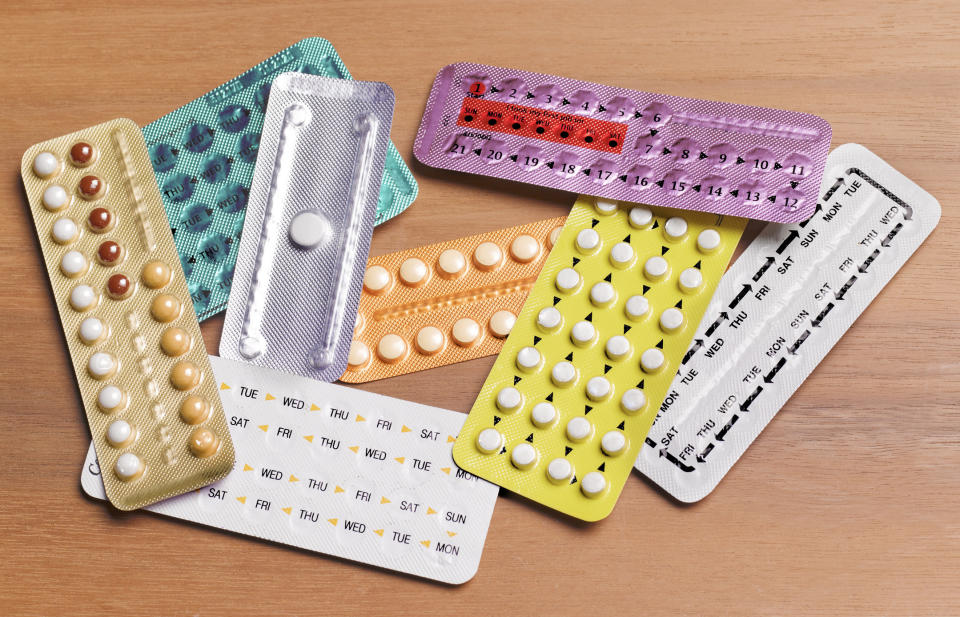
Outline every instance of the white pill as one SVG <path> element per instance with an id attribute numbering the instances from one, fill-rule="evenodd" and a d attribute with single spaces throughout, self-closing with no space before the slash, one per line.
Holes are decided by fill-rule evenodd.
<path id="1" fill-rule="evenodd" d="M 348 366 L 355 368 L 360 368 L 365 366 L 370 360 L 370 351 L 367 345 L 359 341 L 352 341 L 348 354 Z"/>
<path id="2" fill-rule="evenodd" d="M 591 288 L 590 293 L 590 298 L 593 305 L 601 307 L 606 306 L 613 302 L 616 298 L 616 291 L 611 283 L 605 281 L 601 281 L 594 284 Z"/>
<path id="3" fill-rule="evenodd" d="M 427 280 L 428 268 L 426 263 L 422 260 L 418 258 L 407 258 L 401 265 L 399 271 L 399 278 L 403 284 L 413 287 L 419 286 Z"/>
<path id="4" fill-rule="evenodd" d="M 88 285 L 77 285 L 71 292 L 70 299 L 70 303 L 73 308 L 78 311 L 83 311 L 92 307 L 97 302 L 97 295 L 93 288 Z"/>
<path id="5" fill-rule="evenodd" d="M 295 244 L 304 249 L 313 249 L 326 241 L 333 233 L 329 222 L 326 217 L 314 210 L 308 210 L 297 213 L 291 220 L 288 230 L 290 240 Z"/>
<path id="6" fill-rule="evenodd" d="M 516 388 L 511 386 L 503 388 L 497 393 L 496 401 L 496 405 L 500 410 L 508 412 L 516 411 L 522 403 L 523 398 L 521 392 Z"/>
<path id="7" fill-rule="evenodd" d="M 657 280 L 663 277 L 668 272 L 668 263 L 662 256 L 654 256 L 647 260 L 644 265 L 644 272 L 647 277 L 652 280 Z"/>
<path id="8" fill-rule="evenodd" d="M 558 328 L 562 322 L 562 316 L 559 310 L 552 306 L 540 310 L 537 317 L 537 324 L 539 328 L 545 331 L 552 331 Z"/>
<path id="9" fill-rule="evenodd" d="M 544 428 L 552 424 L 558 416 L 558 412 L 552 403 L 544 401 L 536 404 L 531 411 L 531 419 L 534 425 L 540 428 Z"/>
<path id="10" fill-rule="evenodd" d="M 41 152 L 35 157 L 33 164 L 33 170 L 36 175 L 42 178 L 46 178 L 54 174 L 59 168 L 59 161 L 55 155 L 49 152 Z"/>
<path id="11" fill-rule="evenodd" d="M 560 483 L 569 480 L 573 473 L 573 466 L 566 458 L 555 458 L 547 465 L 547 475 L 550 480 L 555 483 Z"/>
<path id="12" fill-rule="evenodd" d="M 52 185 L 45 190 L 42 196 L 42 202 L 45 208 L 51 211 L 61 210 L 68 202 L 68 195 L 65 189 L 59 185 Z"/>
<path id="13" fill-rule="evenodd" d="M 106 437 L 108 442 L 115 447 L 121 447 L 128 444 L 132 440 L 133 434 L 133 429 L 129 423 L 123 420 L 116 420 L 108 426 Z"/>
<path id="14" fill-rule="evenodd" d="M 572 327 L 570 336 L 573 343 L 578 346 L 582 347 L 587 345 L 594 341 L 597 335 L 596 327 L 589 321 L 579 321 Z"/>
<path id="15" fill-rule="evenodd" d="M 562 226 L 558 226 L 552 229 L 548 237 L 548 244 L 551 249 L 556 243 L 563 228 Z"/>
<path id="16" fill-rule="evenodd" d="M 484 453 L 489 454 L 499 451 L 502 443 L 502 435 L 495 429 L 491 428 L 487 428 L 478 433 L 476 440 L 476 445 L 479 450 Z"/>
<path id="17" fill-rule="evenodd" d="M 679 308 L 672 307 L 665 310 L 661 315 L 659 323 L 661 328 L 664 332 L 671 333 L 679 329 L 684 323 L 684 317 L 683 313 Z"/>
<path id="18" fill-rule="evenodd" d="M 629 217 L 629 222 L 632 227 L 637 228 L 643 228 L 649 226 L 653 220 L 653 214 L 649 209 L 641 207 L 635 207 L 630 210 Z"/>
<path id="19" fill-rule="evenodd" d="M 72 219 L 64 217 L 56 220 L 52 228 L 52 236 L 57 243 L 62 244 L 67 244 L 75 240 L 78 235 L 78 228 L 76 224 Z"/>
<path id="20" fill-rule="evenodd" d="M 581 279 L 579 273 L 572 268 L 567 267 L 561 270 L 557 273 L 556 280 L 556 288 L 562 292 L 572 292 L 579 286 Z"/>
<path id="21" fill-rule="evenodd" d="M 529 372 L 537 368 L 541 361 L 541 355 L 537 349 L 531 346 L 521 348 L 517 354 L 516 361 L 517 366 L 521 371 Z"/>
<path id="22" fill-rule="evenodd" d="M 64 254 L 62 258 L 60 267 L 62 272 L 69 277 L 75 277 L 85 272 L 88 265 L 86 258 L 79 251 L 73 250 Z"/>
<path id="23" fill-rule="evenodd" d="M 556 364 L 551 371 L 551 378 L 554 384 L 560 387 L 564 387 L 572 385 L 575 381 L 577 376 L 576 368 L 569 362 L 563 361 Z"/>
<path id="24" fill-rule="evenodd" d="M 530 443 L 521 443 L 514 447 L 511 453 L 511 461 L 514 466 L 522 470 L 528 469 L 534 465 L 538 457 L 536 449 Z"/>
<path id="25" fill-rule="evenodd" d="M 363 288 L 370 293 L 377 294 L 381 293 L 387 289 L 391 282 L 392 276 L 383 266 L 376 265 L 368 268 L 365 273 L 363 281 Z"/>
<path id="26" fill-rule="evenodd" d="M 510 311 L 506 310 L 501 310 L 493 314 L 489 321 L 489 327 L 494 336 L 498 338 L 507 338 L 516 322 L 516 315 Z"/>
<path id="27" fill-rule="evenodd" d="M 124 392 L 117 387 L 112 385 L 108 385 L 101 390 L 98 395 L 98 406 L 105 412 L 112 412 L 118 409 L 124 403 Z"/>
<path id="28" fill-rule="evenodd" d="M 649 313 L 649 302 L 643 295 L 634 295 L 627 299 L 624 310 L 627 317 L 632 320 L 635 321 L 639 320 Z"/>
<path id="29" fill-rule="evenodd" d="M 424 355 L 432 355 L 440 351 L 443 347 L 445 340 L 444 334 L 439 328 L 432 326 L 425 326 L 418 331 L 415 341 L 417 350 Z"/>
<path id="30" fill-rule="evenodd" d="M 641 356 L 640 363 L 642 370 L 648 373 L 652 373 L 658 371 L 663 367 L 665 360 L 664 355 L 660 349 L 656 348 L 651 348 L 646 350 L 645 350 Z"/>
<path id="31" fill-rule="evenodd" d="M 664 232 L 668 238 L 675 240 L 681 239 L 687 233 L 688 227 L 687 221 L 681 217 L 671 217 L 664 223 Z"/>
<path id="32" fill-rule="evenodd" d="M 616 267 L 621 268 L 625 268 L 633 263 L 635 256 L 634 250 L 630 244 L 623 242 L 621 242 L 614 245 L 610 253 L 610 262 Z"/>
<path id="33" fill-rule="evenodd" d="M 88 370 L 91 376 L 97 379 L 102 379 L 108 377 L 114 373 L 116 369 L 116 360 L 111 354 L 104 352 L 97 352 L 92 355 L 88 361 Z"/>
<path id="34" fill-rule="evenodd" d="M 384 336 L 380 339 L 377 349 L 377 353 L 381 360 L 388 363 L 393 363 L 399 360 L 405 355 L 407 348 L 406 341 L 398 335 L 390 333 Z"/>
<path id="35" fill-rule="evenodd" d="M 628 339 L 622 335 L 616 335 L 607 340 L 605 347 L 605 352 L 608 357 L 613 360 L 620 360 L 629 355 L 631 349 L 631 345 Z"/>
<path id="36" fill-rule="evenodd" d="M 603 452 L 610 456 L 616 456 L 620 454 L 625 450 L 627 443 L 626 437 L 622 432 L 614 430 L 604 434 L 601 439 L 601 448 Z"/>
<path id="37" fill-rule="evenodd" d="M 596 376 L 589 379 L 586 386 L 587 397 L 594 401 L 601 401 L 606 399 L 612 392 L 612 386 L 609 380 L 601 376 Z"/>
<path id="38" fill-rule="evenodd" d="M 646 406 L 646 397 L 642 390 L 637 388 L 633 388 L 626 391 L 621 398 L 621 407 L 624 412 L 632 415 L 637 413 Z"/>
<path id="39" fill-rule="evenodd" d="M 585 474 L 581 481 L 581 490 L 586 496 L 591 498 L 600 496 L 606 488 L 607 484 L 606 480 L 602 473 L 597 471 L 593 471 Z"/>
<path id="40" fill-rule="evenodd" d="M 715 229 L 707 229 L 698 234 L 697 243 L 698 248 L 701 252 L 708 253 L 712 252 L 718 248 L 720 244 L 720 235 Z"/>
<path id="41" fill-rule="evenodd" d="M 480 270 L 488 271 L 492 270 L 499 266 L 503 257 L 500 247 L 494 243 L 490 242 L 483 242 L 475 249 L 473 257 L 475 263 Z"/>
<path id="42" fill-rule="evenodd" d="M 461 346 L 466 347 L 471 346 L 478 341 L 481 335 L 481 330 L 480 326 L 475 320 L 468 318 L 462 318 L 455 322 L 452 331 L 452 335 L 454 342 Z"/>
<path id="43" fill-rule="evenodd" d="M 576 245 L 579 250 L 584 253 L 591 253 L 597 249 L 600 243 L 600 238 L 598 233 L 592 228 L 588 228 L 580 231 L 576 237 Z"/>
<path id="44" fill-rule="evenodd" d="M 93 317 L 89 317 L 81 322 L 79 329 L 79 334 L 82 342 L 88 345 L 91 345 L 99 341 L 104 336 L 106 329 L 103 323 L 100 319 Z"/>
<path id="45" fill-rule="evenodd" d="M 132 480 L 140 476 L 143 471 L 143 463 L 139 457 L 132 453 L 128 452 L 121 455 L 115 463 L 115 473 L 120 479 L 125 481 Z"/>
<path id="46" fill-rule="evenodd" d="M 610 215 L 617 211 L 618 207 L 617 203 L 612 201 L 600 199 L 596 199 L 595 203 L 595 207 L 598 213 L 605 215 Z"/>
<path id="47" fill-rule="evenodd" d="M 697 290 L 703 285 L 703 277 L 701 271 L 695 268 L 687 268 L 680 273 L 679 280 L 679 285 L 682 290 L 689 293 Z"/>
<path id="48" fill-rule="evenodd" d="M 441 275 L 445 278 L 452 278 L 458 275 L 464 271 L 466 267 L 466 258 L 461 252 L 455 249 L 447 249 L 441 253 L 438 258 L 437 265 Z"/>
<path id="49" fill-rule="evenodd" d="M 592 424 L 584 416 L 577 416 L 569 420 L 566 427 L 566 436 L 572 441 L 579 442 L 585 440 L 592 434 L 593 428 Z"/>
<path id="50" fill-rule="evenodd" d="M 512 258 L 517 261 L 523 263 L 527 263 L 532 261 L 540 254 L 540 244 L 536 239 L 529 235 L 524 234 L 515 238 L 510 247 L 510 253 Z"/>

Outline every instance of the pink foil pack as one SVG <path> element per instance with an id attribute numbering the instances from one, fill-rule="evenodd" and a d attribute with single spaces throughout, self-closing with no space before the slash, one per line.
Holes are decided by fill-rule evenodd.
<path id="1" fill-rule="evenodd" d="M 804 113 L 648 93 L 542 74 L 471 63 L 455 63 L 441 69 L 432 86 L 414 148 L 415 157 L 425 165 L 524 182 L 599 197 L 785 223 L 804 221 L 813 214 L 832 134 L 831 126 L 822 118 Z"/>

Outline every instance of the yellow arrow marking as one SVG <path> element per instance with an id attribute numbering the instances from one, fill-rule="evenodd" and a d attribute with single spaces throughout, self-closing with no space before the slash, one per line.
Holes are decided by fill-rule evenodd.
<path id="1" fill-rule="evenodd" d="M 269 401 L 270 400 L 275 400 L 275 397 L 272 395 L 268 393 L 266 393 L 265 400 Z"/>
<path id="2" fill-rule="evenodd" d="M 425 540 L 420 542 L 423 545 L 427 548 L 429 548 L 431 543 L 431 541 L 429 540 Z"/>
<path id="3" fill-rule="evenodd" d="M 336 526 L 338 521 L 338 519 L 336 518 L 329 518 L 331 519 L 326 519 L 334 526 Z"/>
<path id="4" fill-rule="evenodd" d="M 390 500 L 384 496 L 381 499 L 380 503 L 381 505 L 389 503 L 391 503 L 391 500 Z"/>
<path id="5" fill-rule="evenodd" d="M 355 453 L 357 453 L 359 448 L 359 446 L 350 446 L 349 449 Z"/>
<path id="6" fill-rule="evenodd" d="M 304 436 L 304 439 L 312 443 L 314 436 L 312 435 L 307 435 L 309 436 Z"/>
<path id="7" fill-rule="evenodd" d="M 255 469 L 251 466 L 247 464 L 244 464 L 244 468 L 243 471 L 251 471 Z"/>
<path id="8" fill-rule="evenodd" d="M 367 420 L 362 416 L 358 415 L 355 421 L 358 422 L 363 422 Z"/>
<path id="9" fill-rule="evenodd" d="M 427 516 L 428 515 L 436 514 L 438 512 L 432 508 L 428 506 Z"/>
<path id="10" fill-rule="evenodd" d="M 236 500 L 243 504 L 245 504 L 246 500 L 246 496 L 240 496 L 242 497 L 237 497 Z"/>
<path id="11" fill-rule="evenodd" d="M 447 442 L 448 443 L 452 443 L 456 441 L 456 438 L 452 436 L 448 435 Z"/>
<path id="12" fill-rule="evenodd" d="M 285 507 L 280 509 L 288 515 L 290 515 L 292 510 L 292 507 Z"/>
<path id="13" fill-rule="evenodd" d="M 344 489 L 338 485 L 335 488 L 335 494 L 337 493 L 341 493 L 345 491 L 345 489 Z"/>
<path id="14" fill-rule="evenodd" d="M 457 535 L 457 532 L 449 531 L 446 532 L 449 537 L 453 537 Z"/>
<path id="15" fill-rule="evenodd" d="M 318 411 L 322 409 L 321 407 L 320 407 L 315 404 L 311 404 L 311 406 L 310 410 L 313 411 Z"/>
<path id="16" fill-rule="evenodd" d="M 222 384 L 221 382 L 220 390 L 227 390 L 232 388 L 224 382 Z"/>
<path id="17" fill-rule="evenodd" d="M 259 427 L 262 431 L 267 432 L 269 427 L 269 425 L 259 425 Z"/>
<path id="18" fill-rule="evenodd" d="M 379 530 L 374 530 L 374 534 L 375 533 L 382 537 L 384 533 L 385 530 L 383 529 L 377 529 Z"/>
<path id="19" fill-rule="evenodd" d="M 451 473 L 451 468 L 449 467 L 444 467 L 446 468 L 441 468 L 441 471 L 448 475 Z"/>
<path id="20" fill-rule="evenodd" d="M 412 431 L 413 430 L 405 425 L 402 425 L 401 432 L 403 433 Z"/>
<path id="21" fill-rule="evenodd" d="M 405 457 L 396 457 L 395 460 L 396 461 L 399 463 L 403 464 L 405 461 Z"/>
<path id="22" fill-rule="evenodd" d="M 295 475 L 291 474 L 289 478 L 289 481 L 292 482 L 297 482 L 300 480 Z"/>

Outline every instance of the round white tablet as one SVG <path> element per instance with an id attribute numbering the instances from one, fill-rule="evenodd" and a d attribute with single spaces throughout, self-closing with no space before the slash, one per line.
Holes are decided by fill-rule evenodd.
<path id="1" fill-rule="evenodd" d="M 348 354 L 348 366 L 354 368 L 360 368 L 365 366 L 370 360 L 370 351 L 367 345 L 359 341 L 352 341 Z"/>
<path id="2" fill-rule="evenodd" d="M 511 461 L 514 466 L 522 470 L 528 469 L 536 463 L 538 457 L 536 449 L 530 443 L 520 443 L 514 447 L 511 453 Z"/>
<path id="3" fill-rule="evenodd" d="M 696 291 L 703 285 L 703 277 L 701 271 L 695 268 L 687 268 L 681 272 L 678 281 L 680 287 L 684 292 L 691 293 Z"/>
<path id="4" fill-rule="evenodd" d="M 653 220 L 653 214 L 649 209 L 642 207 L 635 207 L 630 210 L 629 217 L 629 222 L 632 227 L 637 228 L 644 228 L 650 225 Z"/>
<path id="5" fill-rule="evenodd" d="M 559 310 L 552 306 L 540 310 L 537 317 L 537 324 L 540 329 L 546 331 L 553 331 L 560 327 L 562 323 L 562 316 Z"/>
<path id="6" fill-rule="evenodd" d="M 627 441 L 625 435 L 619 431 L 613 430 L 604 434 L 601 439 L 601 448 L 605 454 L 612 456 L 616 456 L 620 454 L 626 449 Z"/>
<path id="7" fill-rule="evenodd" d="M 592 424 L 584 416 L 577 416 L 569 420 L 566 427 L 566 436 L 572 441 L 579 442 L 585 440 L 592 434 L 593 428 Z"/>
<path id="8" fill-rule="evenodd" d="M 648 279 L 656 281 L 664 277 L 668 270 L 668 263 L 662 256 L 655 256 L 649 258 L 644 265 L 644 272 Z"/>
<path id="9" fill-rule="evenodd" d="M 624 309 L 626 316 L 633 321 L 638 321 L 648 314 L 649 310 L 649 302 L 643 295 L 634 295 L 627 299 Z"/>
<path id="10" fill-rule="evenodd" d="M 595 202 L 595 207 L 598 213 L 604 215 L 608 215 L 612 214 L 617 211 L 618 207 L 617 203 L 612 201 L 597 198 Z"/>
<path id="11" fill-rule="evenodd" d="M 515 260 L 522 263 L 527 263 L 532 261 L 539 255 L 540 247 L 539 241 L 529 235 L 524 234 L 519 236 L 511 243 L 510 250 L 511 257 Z"/>
<path id="12" fill-rule="evenodd" d="M 596 329 L 592 322 L 586 321 L 579 321 L 571 329 L 570 337 L 572 342 L 579 347 L 583 347 L 588 345 L 594 341 L 597 335 Z"/>
<path id="13" fill-rule="evenodd" d="M 53 153 L 47 152 L 41 152 L 35 157 L 33 164 L 33 170 L 36 175 L 42 178 L 46 178 L 54 174 L 59 168 L 60 164 L 58 159 Z"/>
<path id="14" fill-rule="evenodd" d="M 564 268 L 557 273 L 555 284 L 559 291 L 567 293 L 573 292 L 580 284 L 581 279 L 579 273 L 572 268 Z"/>
<path id="15" fill-rule="evenodd" d="M 368 268 L 365 273 L 363 281 L 363 286 L 366 291 L 373 294 L 378 294 L 383 293 L 387 289 L 391 282 L 391 274 L 382 266 L 376 265 Z"/>
<path id="16" fill-rule="evenodd" d="M 75 240 L 78 235 L 78 227 L 72 219 L 64 217 L 56 220 L 52 228 L 52 236 L 55 241 L 60 244 L 67 244 Z"/>
<path id="17" fill-rule="evenodd" d="M 117 460 L 115 464 L 115 473 L 121 480 L 126 481 L 135 479 L 142 474 L 144 467 L 142 460 L 135 454 L 128 452 L 121 455 Z"/>
<path id="18" fill-rule="evenodd" d="M 517 354 L 516 361 L 516 365 L 521 371 L 530 372 L 536 369 L 541 364 L 541 355 L 535 347 L 527 346 L 520 349 Z"/>
<path id="19" fill-rule="evenodd" d="M 586 228 L 588 229 L 583 229 L 576 235 L 576 245 L 579 251 L 583 253 L 592 253 L 597 249 L 600 243 L 600 238 L 598 232 L 592 228 Z"/>
<path id="20" fill-rule="evenodd" d="M 70 303 L 73 308 L 78 311 L 84 311 L 92 307 L 97 301 L 97 295 L 93 288 L 88 285 L 78 285 L 71 290 L 70 299 Z"/>
<path id="21" fill-rule="evenodd" d="M 720 245 L 720 235 L 715 229 L 706 229 L 699 234 L 697 240 L 697 245 L 699 250 L 704 253 L 709 253 L 715 251 Z"/>
<path id="22" fill-rule="evenodd" d="M 631 415 L 636 414 L 646 406 L 646 397 L 642 390 L 635 388 L 625 391 L 621 398 L 621 407 L 624 412 Z"/>
<path id="23" fill-rule="evenodd" d="M 591 303 L 599 307 L 609 306 L 616 298 L 616 291 L 611 283 L 605 281 L 601 281 L 596 283 L 591 287 L 590 294 Z"/>
<path id="24" fill-rule="evenodd" d="M 688 226 L 687 221 L 681 217 L 671 217 L 664 223 L 664 233 L 669 239 L 678 240 L 687 234 Z"/>
<path id="25" fill-rule="evenodd" d="M 581 490 L 586 496 L 591 498 L 600 496 L 606 488 L 607 484 L 606 480 L 602 473 L 597 471 L 593 471 L 585 474 L 581 481 Z"/>
<path id="26" fill-rule="evenodd" d="M 496 405 L 501 411 L 510 412 L 516 411 L 522 403 L 523 397 L 519 390 L 511 385 L 500 390 L 497 394 L 496 401 Z"/>
<path id="27" fill-rule="evenodd" d="M 381 360 L 388 363 L 394 363 L 403 357 L 407 349 L 406 341 L 398 335 L 393 333 L 383 336 L 380 340 L 377 347 L 377 353 Z"/>
<path id="28" fill-rule="evenodd" d="M 473 257 L 474 261 L 478 268 L 485 271 L 490 271 L 498 267 L 502 261 L 503 257 L 502 252 L 499 246 L 492 242 L 483 242 L 475 249 Z"/>
<path id="29" fill-rule="evenodd" d="M 438 258 L 437 263 L 437 267 L 441 276 L 445 278 L 454 278 L 464 272 L 466 265 L 466 259 L 462 252 L 455 249 L 447 249 L 442 252 Z"/>
<path id="30" fill-rule="evenodd" d="M 51 211 L 59 210 L 66 206 L 69 199 L 66 191 L 61 185 L 52 185 L 45 190 L 42 196 L 42 202 L 45 208 Z"/>
<path id="31" fill-rule="evenodd" d="M 573 465 L 565 458 L 555 458 L 548 464 L 546 472 L 549 480 L 558 484 L 569 480 L 573 473 Z"/>
<path id="32" fill-rule="evenodd" d="M 576 368 L 569 362 L 563 361 L 555 364 L 551 371 L 551 379 L 556 386 L 561 387 L 566 387 L 571 385 L 576 381 L 577 375 Z"/>
<path id="33" fill-rule="evenodd" d="M 612 360 L 621 360 L 629 355 L 631 349 L 631 345 L 628 339 L 622 335 L 616 335 L 607 340 L 605 347 L 605 352 L 608 358 Z"/>
<path id="34" fill-rule="evenodd" d="M 438 352 L 443 348 L 445 340 L 445 335 L 439 328 L 432 326 L 425 326 L 418 331 L 415 341 L 417 350 L 424 355 L 432 355 Z"/>
<path id="35" fill-rule="evenodd" d="M 79 328 L 79 334 L 82 342 L 88 345 L 91 345 L 101 340 L 107 330 L 100 318 L 90 317 L 82 321 Z"/>
<path id="36" fill-rule="evenodd" d="M 83 274 L 87 269 L 88 263 L 86 258 L 79 251 L 71 250 L 63 255 L 60 266 L 62 272 L 67 276 L 72 278 Z"/>
<path id="37" fill-rule="evenodd" d="M 97 379 L 104 379 L 112 375 L 115 371 L 117 367 L 116 359 L 110 354 L 105 352 L 97 352 L 92 355 L 88 361 L 88 370 L 91 376 Z"/>
<path id="38" fill-rule="evenodd" d="M 108 413 L 118 410 L 123 404 L 125 399 L 123 391 L 113 385 L 108 385 L 99 392 L 97 402 L 101 410 Z"/>
<path id="39" fill-rule="evenodd" d="M 643 371 L 649 373 L 653 373 L 661 369 L 666 361 L 663 352 L 657 348 L 649 348 L 641 354 L 640 364 Z"/>
<path id="40" fill-rule="evenodd" d="M 332 230 L 329 222 L 325 216 L 315 210 L 308 210 L 297 213 L 292 219 L 288 229 L 290 240 L 298 246 L 304 249 L 311 249 L 315 248 L 324 242 L 331 236 Z"/>
<path id="41" fill-rule="evenodd" d="M 635 252 L 630 244 L 623 242 L 619 242 L 612 247 L 610 254 L 610 261 L 613 266 L 621 269 L 629 267 L 634 262 L 635 256 Z"/>
<path id="42" fill-rule="evenodd" d="M 454 323 L 452 330 L 452 336 L 455 343 L 464 347 L 469 347 L 478 341 L 481 335 L 481 330 L 480 326 L 475 320 L 468 318 L 461 318 Z"/>
<path id="43" fill-rule="evenodd" d="M 544 428 L 552 424 L 558 418 L 558 413 L 554 405 L 549 402 L 545 401 L 535 404 L 531 411 L 531 420 L 536 427 Z"/>
<path id="44" fill-rule="evenodd" d="M 129 444 L 133 437 L 133 429 L 129 423 L 123 420 L 116 420 L 108 426 L 106 437 L 108 442 L 115 447 L 122 447 Z"/>
<path id="45" fill-rule="evenodd" d="M 490 428 L 486 428 L 477 434 L 476 445 L 479 450 L 484 453 L 489 454 L 499 451 L 502 443 L 502 435 L 496 429 Z"/>
<path id="46" fill-rule="evenodd" d="M 679 329 L 684 323 L 684 317 L 683 313 L 679 308 L 672 307 L 663 311 L 659 319 L 660 327 L 664 332 L 671 333 Z"/>
<path id="47" fill-rule="evenodd" d="M 586 392 L 588 397 L 593 401 L 602 401 L 609 397 L 612 392 L 612 386 L 609 380 L 601 376 L 596 376 L 589 379 L 586 386 Z"/>
<path id="48" fill-rule="evenodd" d="M 422 260 L 418 258 L 412 257 L 403 261 L 399 269 L 399 277 L 401 282 L 406 285 L 412 287 L 416 287 L 427 281 L 428 268 L 426 263 Z"/>
<path id="49" fill-rule="evenodd" d="M 493 314 L 489 321 L 489 327 L 494 336 L 498 338 L 506 338 L 510 333 L 516 321 L 516 315 L 508 310 L 500 310 Z"/>

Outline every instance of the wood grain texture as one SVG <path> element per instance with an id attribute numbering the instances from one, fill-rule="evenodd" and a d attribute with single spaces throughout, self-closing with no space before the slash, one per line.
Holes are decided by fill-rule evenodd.
<path id="1" fill-rule="evenodd" d="M 484 614 L 947 615 L 960 615 L 960 369 L 958 264 L 960 140 L 960 4 L 950 0 L 923 2 L 616 2 L 585 3 L 277 2 L 265 3 L 198 1 L 171 4 L 39 3 L 5 7 L 0 153 L 5 179 L 0 188 L 5 217 L 0 233 L 0 310 L 9 325 L 0 332 L 0 420 L 0 613 L 7 615 L 155 615 Z M 82 496 L 78 476 L 89 439 L 18 175 L 19 156 L 33 143 L 123 115 L 144 125 L 294 42 L 312 34 L 330 39 L 356 78 L 387 81 L 398 96 L 392 137 L 420 181 L 420 197 L 409 211 L 375 231 L 372 252 L 379 254 L 566 213 L 573 197 L 560 192 L 428 169 L 413 163 L 411 148 L 431 81 L 442 64 L 468 59 L 657 92 L 794 109 L 822 115 L 833 124 L 834 144 L 863 143 L 937 197 L 944 208 L 939 227 L 806 382 L 712 495 L 695 506 L 680 506 L 637 475 L 629 481 L 612 516 L 597 524 L 576 524 L 507 494 L 497 504 L 479 574 L 463 587 L 449 587 L 142 513 L 120 514 Z M 494 359 L 488 358 L 362 386 L 368 390 L 466 412 Z M 202 325 L 209 351 L 216 352 L 221 318 Z"/>

